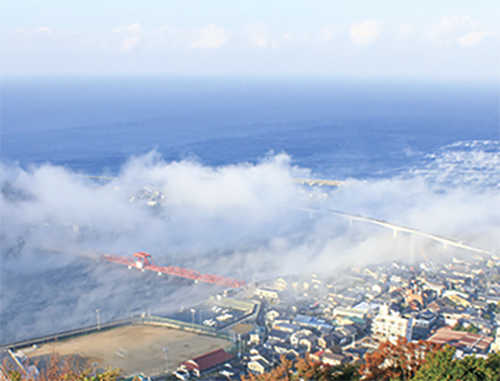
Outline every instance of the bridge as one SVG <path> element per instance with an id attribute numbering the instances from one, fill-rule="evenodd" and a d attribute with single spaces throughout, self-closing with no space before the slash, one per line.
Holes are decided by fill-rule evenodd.
<path id="1" fill-rule="evenodd" d="M 498 255 L 498 253 L 494 251 L 476 247 L 468 243 L 454 239 L 440 236 L 415 229 L 398 225 L 382 220 L 356 215 L 349 214 L 335 210 L 300 207 L 290 207 L 288 208 L 313 213 L 326 213 L 338 216 L 346 219 L 350 222 L 355 221 L 359 221 L 384 227 L 392 230 L 395 238 L 399 232 L 410 233 L 413 242 L 413 236 L 420 236 L 442 243 L 445 247 L 450 246 L 478 253 L 492 255 Z"/>
<path id="2" fill-rule="evenodd" d="M 207 274 L 202 274 L 195 270 L 172 265 L 166 266 L 159 266 L 155 264 L 150 254 L 142 252 L 138 252 L 133 254 L 132 258 L 124 256 L 112 254 L 101 253 L 100 258 L 107 261 L 124 265 L 130 269 L 135 268 L 143 271 L 147 270 L 157 272 L 158 276 L 163 274 L 190 279 L 192 280 L 219 285 L 226 287 L 235 288 L 241 287 L 246 285 L 245 281 L 242 280 L 220 275 L 205 273 Z"/>

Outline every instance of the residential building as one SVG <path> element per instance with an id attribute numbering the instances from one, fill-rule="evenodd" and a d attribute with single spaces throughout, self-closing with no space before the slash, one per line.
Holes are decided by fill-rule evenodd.
<path id="1" fill-rule="evenodd" d="M 222 349 L 214 351 L 193 359 L 187 360 L 180 364 L 179 368 L 183 370 L 187 371 L 191 374 L 199 378 L 203 375 L 214 370 L 228 362 L 235 357 L 231 355 Z"/>
<path id="2" fill-rule="evenodd" d="M 491 344 L 493 343 L 494 339 L 483 335 L 460 331 L 453 331 L 452 328 L 447 326 L 440 329 L 433 335 L 428 340 L 433 343 L 443 345 L 447 344 L 453 346 L 467 354 L 478 353 L 487 353 Z"/>
<path id="3" fill-rule="evenodd" d="M 413 318 L 403 318 L 400 313 L 389 309 L 388 305 L 384 305 L 380 307 L 379 314 L 374 319 L 372 323 L 372 334 L 374 339 L 378 341 L 386 341 L 388 340 L 394 342 L 400 337 L 405 337 L 409 342 L 412 338 L 412 334 Z"/>

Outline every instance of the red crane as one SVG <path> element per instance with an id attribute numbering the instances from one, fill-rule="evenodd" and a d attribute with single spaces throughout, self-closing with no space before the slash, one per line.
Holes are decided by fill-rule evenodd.
<path id="1" fill-rule="evenodd" d="M 150 254 L 143 252 L 138 252 L 133 254 L 132 258 L 124 256 L 112 254 L 101 253 L 101 258 L 108 261 L 128 266 L 129 269 L 136 268 L 142 271 L 147 270 L 158 272 L 158 275 L 165 274 L 186 278 L 207 283 L 210 283 L 232 288 L 237 288 L 246 285 L 245 281 L 229 277 L 206 273 L 208 274 L 202 274 L 197 271 L 172 265 L 168 266 L 159 266 L 155 264 Z"/>

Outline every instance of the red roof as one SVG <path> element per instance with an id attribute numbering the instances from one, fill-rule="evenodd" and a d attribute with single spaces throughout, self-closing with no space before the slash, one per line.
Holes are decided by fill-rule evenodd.
<path id="1" fill-rule="evenodd" d="M 471 333 L 467 332 L 458 331 L 454 331 L 449 327 L 443 327 L 437 331 L 434 335 L 429 338 L 428 340 L 434 343 L 443 345 L 448 344 L 459 348 L 468 349 L 478 348 L 481 351 L 485 351 L 493 341 L 493 338 L 478 334 Z"/>
<path id="2" fill-rule="evenodd" d="M 235 357 L 229 354 L 223 349 L 220 349 L 215 351 L 205 354 L 196 358 L 185 361 L 180 365 L 183 365 L 189 370 L 197 369 L 201 373 L 207 370 L 222 364 Z"/>

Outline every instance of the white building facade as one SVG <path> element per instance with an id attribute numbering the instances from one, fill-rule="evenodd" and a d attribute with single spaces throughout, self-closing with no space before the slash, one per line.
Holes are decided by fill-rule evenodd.
<path id="1" fill-rule="evenodd" d="M 410 342 L 412 338 L 413 318 L 408 319 L 403 317 L 397 312 L 389 309 L 388 305 L 382 305 L 377 316 L 374 319 L 372 323 L 372 334 L 374 339 L 380 342 L 390 341 L 395 343 L 399 337 L 404 337 Z"/>

